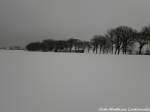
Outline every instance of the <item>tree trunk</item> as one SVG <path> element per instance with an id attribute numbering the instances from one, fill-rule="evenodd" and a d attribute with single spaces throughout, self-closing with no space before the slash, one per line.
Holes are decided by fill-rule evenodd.
<path id="1" fill-rule="evenodd" d="M 139 55 L 143 54 L 142 53 L 142 51 L 143 45 L 140 45 L 139 50 Z"/>
<path id="2" fill-rule="evenodd" d="M 112 46 L 112 53 L 113 55 L 113 50 L 114 48 L 112 44 Z"/>
<path id="3" fill-rule="evenodd" d="M 120 53 L 120 48 L 118 48 L 118 56 Z"/>
<path id="4" fill-rule="evenodd" d="M 102 48 L 100 45 L 100 53 L 101 55 Z"/>
<path id="5" fill-rule="evenodd" d="M 96 55 L 97 53 L 98 48 L 96 46 Z"/>

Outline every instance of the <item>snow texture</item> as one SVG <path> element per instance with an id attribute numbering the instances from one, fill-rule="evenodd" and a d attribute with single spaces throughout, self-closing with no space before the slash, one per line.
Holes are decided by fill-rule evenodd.
<path id="1" fill-rule="evenodd" d="M 150 91 L 149 87 L 150 83 L 150 61 L 149 56 L 124 56 L 122 55 L 118 56 L 112 55 L 86 54 L 64 53 L 54 53 L 46 52 L 48 53 L 36 52 L 14 51 L 2 51 L 1 49 L 0 54 L 0 112 L 98 112 L 99 107 L 150 107 Z"/>

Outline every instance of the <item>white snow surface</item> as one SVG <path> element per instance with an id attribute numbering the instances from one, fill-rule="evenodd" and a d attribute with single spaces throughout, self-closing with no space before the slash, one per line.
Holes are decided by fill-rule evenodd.
<path id="1" fill-rule="evenodd" d="M 121 55 L 119 56 L 111 55 L 89 54 L 61 53 L 39 52 L 13 51 L 5 51 L 1 50 L 0 53 L 0 112 L 98 112 L 99 107 L 145 107 L 150 108 L 150 56 L 125 56 Z"/>

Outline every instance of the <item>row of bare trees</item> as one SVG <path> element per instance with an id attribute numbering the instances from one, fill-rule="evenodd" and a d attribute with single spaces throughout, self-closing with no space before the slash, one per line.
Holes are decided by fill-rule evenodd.
<path id="1" fill-rule="evenodd" d="M 88 43 L 87 41 L 82 41 L 78 39 L 72 38 L 71 38 L 67 40 L 56 40 L 50 39 L 44 40 L 41 42 L 35 42 L 31 43 L 26 46 L 26 49 L 30 51 L 43 51 L 47 52 L 47 51 L 62 52 L 82 52 L 82 54 L 85 50 Z"/>
<path id="2" fill-rule="evenodd" d="M 141 31 L 137 31 L 137 30 L 127 26 L 120 26 L 109 30 L 103 35 L 96 35 L 89 41 L 82 41 L 78 39 L 72 38 L 71 38 L 67 40 L 54 40 L 52 39 L 44 40 L 41 42 L 37 42 L 31 43 L 26 46 L 26 49 L 30 51 L 45 51 L 64 52 L 76 52 L 80 53 L 87 52 L 99 53 L 108 54 L 121 54 L 119 53 L 128 54 L 133 54 L 133 52 L 140 55 L 143 54 L 142 51 L 145 46 L 150 46 L 149 45 L 150 41 L 150 25 L 148 26 L 143 27 Z M 149 48 L 147 47 L 147 54 L 149 54 Z"/>

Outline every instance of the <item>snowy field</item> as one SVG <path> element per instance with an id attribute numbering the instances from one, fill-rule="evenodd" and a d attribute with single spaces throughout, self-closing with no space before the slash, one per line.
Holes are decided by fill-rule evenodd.
<path id="1" fill-rule="evenodd" d="M 99 107 L 150 107 L 150 56 L 127 56 L 119 55 L 121 56 L 109 55 L 81 54 L 57 53 L 28 52 L 18 51 L 2 51 L 1 49 L 0 54 L 0 112 L 98 112 Z"/>

